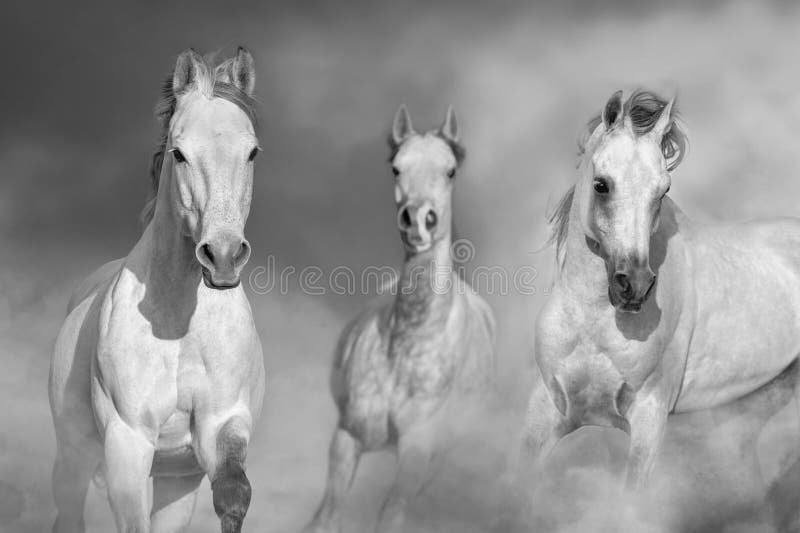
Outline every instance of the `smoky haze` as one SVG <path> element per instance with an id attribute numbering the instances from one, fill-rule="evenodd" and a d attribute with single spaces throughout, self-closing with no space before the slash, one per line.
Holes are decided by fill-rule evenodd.
<path id="1" fill-rule="evenodd" d="M 276 268 L 316 266 L 326 273 L 341 265 L 358 272 L 371 265 L 398 267 L 403 254 L 396 230 L 386 136 L 396 106 L 407 103 L 417 130 L 438 127 L 449 103 L 454 105 L 468 154 L 456 181 L 454 207 L 459 236 L 474 243 L 475 255 L 466 266 L 533 267 L 538 271 L 533 295 L 485 293 L 498 321 L 497 358 L 502 393 L 481 423 L 482 434 L 452 459 L 431 487 L 412 506 L 410 519 L 415 531 L 448 532 L 508 531 L 497 521 L 514 505 L 499 477 L 519 427 L 533 377 L 531 326 L 552 278 L 553 250 L 543 248 L 548 232 L 544 215 L 574 179 L 575 140 L 582 126 L 616 89 L 643 86 L 667 95 L 677 90 L 692 147 L 674 176 L 671 195 L 689 216 L 701 220 L 736 220 L 776 214 L 800 215 L 800 174 L 797 163 L 800 125 L 800 13 L 792 3 L 671 3 L 669 9 L 646 8 L 637 2 L 383 2 L 235 2 L 146 1 L 137 3 L 18 3 L 1 8 L 0 39 L 4 53 L 4 83 L 0 84 L 0 358 L 0 531 L 48 531 L 55 512 L 48 481 L 55 450 L 46 393 L 49 358 L 71 289 L 100 263 L 127 254 L 140 234 L 138 218 L 148 187 L 148 164 L 158 133 L 152 110 L 164 77 L 184 48 L 229 54 L 241 43 L 256 56 L 261 146 L 247 235 L 254 252 L 248 270 L 275 262 Z M 327 442 L 336 419 L 327 384 L 327 369 L 338 332 L 370 295 L 306 294 L 293 283 L 287 293 L 249 294 L 265 350 L 268 383 L 264 414 L 250 450 L 248 472 L 255 491 L 245 530 L 295 532 L 311 515 L 323 489 Z M 730 486 L 745 484 L 725 446 L 739 430 L 698 415 L 675 422 L 653 491 L 634 499 L 615 490 L 627 441 L 621 433 L 592 429 L 572 434 L 555 453 L 551 470 L 559 478 L 540 499 L 547 528 L 560 531 L 702 531 L 705 520 L 731 520 L 728 531 L 771 531 L 757 511 L 738 513 L 764 495 Z M 355 531 L 369 531 L 394 471 L 389 455 L 365 458 L 349 501 L 346 522 Z M 784 409 L 766 428 L 760 440 L 761 469 L 769 482 L 790 463 L 799 437 L 796 416 Z M 104 495 L 93 487 L 87 503 L 87 522 L 96 531 L 113 527 Z M 217 531 L 208 484 L 204 484 L 191 531 Z M 797 494 L 798 479 L 781 479 L 789 494 Z"/>

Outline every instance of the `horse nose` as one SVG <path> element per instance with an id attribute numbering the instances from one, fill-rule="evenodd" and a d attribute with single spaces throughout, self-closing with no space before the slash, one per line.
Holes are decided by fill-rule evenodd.
<path id="1" fill-rule="evenodd" d="M 208 239 L 198 244 L 195 251 L 197 258 L 204 270 L 204 279 L 208 285 L 214 288 L 230 288 L 238 285 L 241 270 L 248 260 L 251 252 L 250 246 L 246 239 L 230 235 L 222 235 L 215 238 Z"/>

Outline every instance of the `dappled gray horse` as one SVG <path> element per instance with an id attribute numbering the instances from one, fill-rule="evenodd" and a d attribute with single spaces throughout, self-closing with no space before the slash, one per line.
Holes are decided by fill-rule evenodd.
<path id="1" fill-rule="evenodd" d="M 129 255 L 98 268 L 74 293 L 57 341 L 51 366 L 49 392 L 58 449 L 53 474 L 53 488 L 58 514 L 53 530 L 59 533 L 84 531 L 83 508 L 88 486 L 97 468 L 106 478 L 109 499 L 119 532 L 172 532 L 185 530 L 191 518 L 202 477 L 210 478 L 214 505 L 225 533 L 239 532 L 252 492 L 243 467 L 253 424 L 259 418 L 265 383 L 262 351 L 247 298 L 239 283 L 240 272 L 251 252 L 243 234 L 251 199 L 254 158 L 258 152 L 252 94 L 256 77 L 250 52 L 240 48 L 236 56 L 216 66 L 190 49 L 180 55 L 157 110 L 162 122 L 162 144 L 152 160 L 152 198 L 142 215 L 147 227 Z M 149 479 L 153 476 L 152 508 L 150 504 Z"/>
<path id="2" fill-rule="evenodd" d="M 451 254 L 451 201 L 454 176 L 465 152 L 458 141 L 457 119 L 450 108 L 440 129 L 421 134 L 415 133 L 405 106 L 396 113 L 390 139 L 398 224 L 407 257 L 391 298 L 380 298 L 345 328 L 338 343 L 331 379 L 332 392 L 339 411 L 339 419 L 330 445 L 328 481 L 323 499 L 307 531 L 317 532 L 339 532 L 343 501 L 363 452 L 395 447 L 398 458 L 398 475 L 380 512 L 378 532 L 401 530 L 406 503 L 429 481 L 433 461 L 468 410 L 470 399 L 479 399 L 489 390 L 494 373 L 493 342 L 494 322 L 490 307 L 454 272 Z"/>
<path id="3" fill-rule="evenodd" d="M 621 428 L 631 436 L 627 467 L 627 485 L 638 488 L 647 482 L 663 437 L 668 414 L 718 407 L 747 396 L 786 371 L 800 354 L 800 258 L 800 219 L 780 218 L 736 224 L 699 225 L 688 220 L 668 196 L 672 171 L 681 162 L 686 140 L 675 120 L 675 103 L 639 89 L 623 102 L 621 90 L 610 98 L 600 116 L 590 122 L 581 147 L 578 179 L 553 215 L 559 267 L 552 292 L 535 326 L 536 359 L 543 381 L 533 391 L 528 410 L 524 450 L 535 469 L 560 438 L 586 424 Z"/>

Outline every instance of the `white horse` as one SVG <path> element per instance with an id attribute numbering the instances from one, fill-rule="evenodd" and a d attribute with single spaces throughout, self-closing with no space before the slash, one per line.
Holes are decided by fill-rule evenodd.
<path id="1" fill-rule="evenodd" d="M 532 393 L 527 416 L 525 450 L 535 470 L 560 438 L 585 424 L 620 428 L 631 436 L 626 475 L 629 488 L 646 484 L 659 449 L 669 414 L 718 407 L 745 397 L 788 370 L 800 353 L 800 257 L 800 219 L 782 218 L 736 224 L 699 225 L 688 220 L 668 197 L 672 171 L 682 159 L 686 139 L 676 123 L 674 104 L 640 89 L 623 102 L 621 90 L 611 97 L 601 115 L 588 124 L 579 165 L 579 178 L 553 216 L 559 266 L 553 290 L 535 325 L 536 358 L 543 381 Z"/>
<path id="2" fill-rule="evenodd" d="M 265 385 L 262 351 L 247 298 L 239 283 L 240 272 L 251 252 L 243 233 L 251 199 L 254 159 L 258 151 L 252 95 L 255 79 L 252 55 L 241 47 L 235 57 L 215 66 L 192 50 L 180 54 L 158 109 L 163 129 L 162 145 L 153 158 L 153 197 L 143 212 L 144 233 L 126 258 L 107 263 L 87 278 L 73 296 L 56 342 L 48 389 L 58 448 L 53 474 L 53 490 L 58 512 L 53 532 L 84 532 L 83 507 L 88 486 L 98 466 L 106 480 L 109 498 L 119 532 L 184 531 L 189 524 L 202 478 L 210 477 L 214 507 L 225 533 L 239 532 L 252 495 L 244 463 L 253 424 L 259 417 Z M 153 477 L 152 510 L 149 501 L 149 477 Z"/>
<path id="3" fill-rule="evenodd" d="M 406 503 L 423 488 L 451 435 L 464 428 L 459 426 L 471 404 L 479 403 L 491 387 L 494 373 L 493 339 L 495 323 L 489 306 L 454 272 L 451 254 L 451 201 L 454 176 L 465 152 L 459 143 L 456 117 L 450 108 L 440 129 L 419 135 L 413 129 L 406 107 L 402 105 L 395 116 L 390 142 L 399 231 L 407 257 L 392 297 L 378 300 L 346 327 L 339 341 L 331 378 L 332 391 L 340 416 L 330 447 L 328 482 L 323 499 L 307 531 L 318 533 L 339 532 L 343 502 L 362 453 L 392 447 L 398 452 L 398 474 L 380 513 L 377 531 L 401 531 Z"/>

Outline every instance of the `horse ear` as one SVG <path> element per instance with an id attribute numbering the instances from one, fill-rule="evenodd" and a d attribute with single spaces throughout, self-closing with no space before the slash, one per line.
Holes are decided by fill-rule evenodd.
<path id="1" fill-rule="evenodd" d="M 191 84 L 196 80 L 199 73 L 204 68 L 204 61 L 198 52 L 191 48 L 179 54 L 173 74 L 172 89 L 174 94 L 180 94 Z"/>
<path id="2" fill-rule="evenodd" d="M 459 131 L 458 124 L 452 105 L 448 107 L 444 121 L 439 129 L 440 134 L 445 138 L 453 142 L 458 142 L 459 138 Z"/>
<path id="3" fill-rule="evenodd" d="M 404 103 L 398 109 L 393 120 L 392 133 L 392 140 L 397 145 L 401 144 L 404 140 L 414 133 L 413 128 L 408 110 Z"/>
<path id="4" fill-rule="evenodd" d="M 674 104 L 678 95 L 674 95 L 663 108 L 659 117 L 651 131 L 652 135 L 660 140 L 670 129 L 674 118 L 673 114 Z"/>
<path id="5" fill-rule="evenodd" d="M 623 93 L 620 89 L 612 95 L 604 107 L 602 114 L 602 118 L 604 125 L 607 130 L 610 129 L 617 124 L 622 122 L 623 116 L 623 106 L 622 97 Z"/>
<path id="6" fill-rule="evenodd" d="M 245 48 L 240 46 L 231 66 L 231 82 L 249 96 L 253 95 L 255 84 L 255 71 L 254 60 L 251 53 Z"/>

